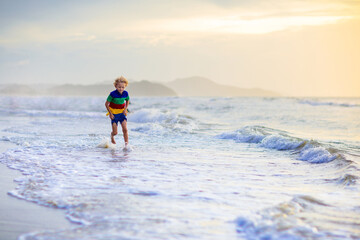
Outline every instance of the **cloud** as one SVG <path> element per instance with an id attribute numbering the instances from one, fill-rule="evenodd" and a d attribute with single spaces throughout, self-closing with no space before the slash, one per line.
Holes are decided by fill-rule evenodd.
<path id="1" fill-rule="evenodd" d="M 84 33 L 76 33 L 71 35 L 68 37 L 72 38 L 73 41 L 92 41 L 96 39 L 96 36 L 95 35 L 91 35 Z"/>
<path id="2" fill-rule="evenodd" d="M 5 67 L 4 69 L 12 69 L 16 68 L 16 69 L 28 66 L 29 64 L 30 66 L 30 60 L 28 59 L 24 59 L 20 60 L 10 60 L 4 61 L 4 59 L 2 64 L 4 68 Z"/>
<path id="3" fill-rule="evenodd" d="M 30 63 L 30 61 L 28 60 L 22 60 L 17 62 L 16 61 L 15 66 L 23 66 L 31 64 Z"/>
<path id="4" fill-rule="evenodd" d="M 224 2 L 215 0 L 205 1 L 202 12 L 191 16 L 174 16 L 166 19 L 160 18 L 158 19 L 154 18 L 145 20 L 129 26 L 133 31 L 148 33 L 154 32 L 161 33 L 179 34 L 183 33 L 200 34 L 208 33 L 225 34 L 265 34 L 277 31 L 282 31 L 300 27 L 325 25 L 337 23 L 342 20 L 349 20 L 358 16 L 353 11 L 354 6 L 348 2 L 344 3 L 339 1 L 284 1 L 280 0 L 274 1 L 235 1 L 229 0 Z"/>
<path id="5" fill-rule="evenodd" d="M 241 16 L 232 16 L 228 17 L 209 17 L 201 18 L 179 19 L 169 19 L 165 21 L 155 21 L 151 23 L 144 23 L 139 27 L 139 31 L 178 33 L 180 32 L 205 33 L 230 34 L 264 34 L 279 31 L 287 30 L 295 27 L 312 26 L 330 24 L 336 23 L 341 20 L 346 20 L 351 19 L 351 17 L 345 16 L 298 16 L 276 17 L 253 19 L 242 19 Z M 146 29 L 151 29 L 150 31 Z"/>
<path id="6" fill-rule="evenodd" d="M 0 24 L 4 27 L 0 34 L 0 45 L 7 46 L 31 45 L 35 43 L 44 44 L 82 42 L 106 43 L 126 40 L 133 43 L 153 45 L 160 44 L 180 44 L 186 39 L 190 41 L 197 38 L 201 38 L 207 34 L 265 34 L 277 31 L 291 30 L 295 28 L 318 25 L 334 24 L 342 20 L 348 20 L 356 16 L 354 8 L 360 9 L 351 1 L 324 1 L 320 0 L 314 1 L 285 1 L 281 0 L 273 1 L 226 1 L 206 0 L 197 2 L 185 0 L 180 3 L 172 1 L 165 1 L 161 0 L 149 2 L 140 0 L 133 3 L 128 3 L 113 1 L 100 1 L 81 2 L 69 8 L 69 2 L 51 7 L 51 5 L 38 6 L 37 12 L 51 8 L 51 14 L 38 17 L 33 20 L 27 15 L 25 19 L 20 16 L 13 17 L 18 13 L 14 11 L 6 25 Z M 62 9 L 62 11 L 54 12 L 54 7 Z"/>

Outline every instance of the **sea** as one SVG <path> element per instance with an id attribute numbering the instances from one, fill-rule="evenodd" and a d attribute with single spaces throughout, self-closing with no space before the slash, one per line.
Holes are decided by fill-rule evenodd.
<path id="1" fill-rule="evenodd" d="M 132 97 L 128 114 L 129 146 L 125 149 L 121 129 L 116 137 L 117 145 L 110 143 L 111 124 L 104 105 L 107 97 L 33 97 L 1 96 L 0 101 L 0 122 L 2 126 L 0 142 L 10 142 L 16 146 L 0 154 L 0 162 L 22 173 L 21 177 L 14 180 L 18 187 L 9 190 L 9 196 L 47 207 L 60 209 L 72 224 L 64 229 L 30 232 L 19 236 L 20 240 L 37 239 L 165 240 L 178 239 L 230 240 L 249 239 L 275 240 L 290 239 L 298 240 L 307 239 L 360 239 L 360 98 L 255 98 L 165 97 Z"/>

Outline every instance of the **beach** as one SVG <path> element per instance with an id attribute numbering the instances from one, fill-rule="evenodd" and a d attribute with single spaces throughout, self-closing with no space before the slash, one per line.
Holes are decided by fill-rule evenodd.
<path id="1" fill-rule="evenodd" d="M 358 121 L 360 114 L 360 99 L 327 98 L 256 98 L 164 97 L 132 98 L 129 108 L 132 112 L 128 116 L 129 148 L 124 149 L 121 132 L 116 138 L 118 145 L 110 144 L 111 123 L 104 107 L 104 99 L 100 97 L 0 97 L 0 143 L 4 152 L 0 157 L 2 176 L 2 236 L 13 240 L 20 235 L 20 240 L 49 239 L 55 240 L 72 239 L 88 239 L 107 240 L 111 239 L 152 240 L 184 239 L 189 240 L 250 239 L 343 240 L 360 238 L 359 180 L 360 176 L 360 126 Z"/>
<path id="2" fill-rule="evenodd" d="M 2 164 L 0 164 L 0 235 L 0 239 L 5 240 L 10 240 L 17 239 L 20 235 L 31 232 L 49 230 L 53 230 L 65 228 L 69 228 L 72 224 L 67 220 L 65 218 L 65 214 L 60 210 L 37 205 L 33 203 L 18 199 L 8 195 L 8 192 L 16 188 L 16 184 L 13 180 L 21 176 L 20 171 L 13 170 Z M 6 142 L 0 141 L 0 153 L 4 153 L 7 149 L 16 147 L 16 145 Z"/>

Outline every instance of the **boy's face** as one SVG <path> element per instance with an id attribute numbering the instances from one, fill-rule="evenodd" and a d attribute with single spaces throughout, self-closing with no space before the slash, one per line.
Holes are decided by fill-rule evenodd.
<path id="1" fill-rule="evenodd" d="M 125 89 L 125 84 L 123 83 L 118 83 L 116 86 L 117 91 L 121 93 L 122 95 L 122 93 Z"/>

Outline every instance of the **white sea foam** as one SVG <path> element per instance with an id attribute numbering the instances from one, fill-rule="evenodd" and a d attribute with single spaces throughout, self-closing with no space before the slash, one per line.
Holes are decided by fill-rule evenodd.
<path id="1" fill-rule="evenodd" d="M 279 135 L 270 135 L 265 137 L 264 137 L 260 143 L 260 146 L 267 148 L 281 150 L 290 150 L 295 149 L 302 145 L 304 142 L 304 141 L 296 139 L 287 138 L 283 136 Z"/>
<path id="2" fill-rule="evenodd" d="M 273 207 L 262 210 L 258 212 L 258 216 L 253 216 L 252 219 L 245 217 L 238 217 L 235 221 L 237 226 L 237 230 L 242 237 L 246 239 L 294 239 L 298 240 L 307 239 L 317 239 L 321 240 L 334 239 L 353 239 L 354 237 L 347 231 L 339 229 L 354 229 L 358 228 L 349 221 L 353 217 L 353 213 L 344 207 L 341 211 L 313 197 L 304 195 L 295 196 L 291 201 L 281 203 Z M 330 231 L 334 226 L 340 231 Z M 315 222 L 312 221 L 315 217 Z"/>
<path id="3" fill-rule="evenodd" d="M 226 132 L 219 135 L 217 137 L 221 139 L 230 139 L 234 140 L 238 142 L 251 143 L 259 143 L 267 136 L 263 134 L 258 132 L 257 131 L 257 127 L 252 128 L 248 127 L 243 127 L 245 128 L 242 128 L 233 132 Z"/>
<path id="4" fill-rule="evenodd" d="M 105 111 L 101 112 L 97 112 L 77 111 L 70 111 L 50 110 L 45 111 L 33 110 L 24 110 L 20 112 L 16 111 L 12 111 L 11 114 L 15 114 L 18 113 L 23 114 L 34 117 L 57 117 L 76 118 L 104 118 L 106 114 L 106 112 Z"/>
<path id="5" fill-rule="evenodd" d="M 325 106 L 344 107 L 350 107 L 348 108 L 355 107 L 360 107 L 360 104 L 358 100 L 353 99 L 333 99 L 326 101 L 327 100 L 317 99 L 299 99 L 298 102 L 302 104 L 306 104 L 314 106 Z"/>
<path id="6" fill-rule="evenodd" d="M 316 146 L 320 144 L 313 141 L 306 140 L 292 137 L 283 133 L 279 134 L 277 130 L 263 127 L 259 126 L 248 126 L 241 129 L 237 130 L 233 132 L 225 133 L 218 135 L 217 134 L 217 138 L 224 139 L 230 139 L 234 140 L 238 142 L 249 143 L 254 143 L 259 144 L 259 147 L 280 150 L 297 150 L 299 153 L 297 159 L 309 162 L 310 163 L 325 163 L 330 162 L 334 160 L 340 156 L 336 153 L 331 153 L 323 146 Z"/>
<path id="7" fill-rule="evenodd" d="M 300 153 L 299 159 L 313 163 L 326 163 L 332 161 L 337 158 L 337 155 L 333 154 L 331 154 L 328 150 L 323 147 L 314 147 L 310 145 L 308 145 L 301 150 Z"/>
<path id="8" fill-rule="evenodd" d="M 31 110 L 46 111 L 50 110 L 59 111 L 80 111 L 78 112 L 88 111 L 92 112 L 105 111 L 104 102 L 105 102 L 104 98 L 94 97 L 18 97 L 8 97 L 0 96 L 1 107 L 5 109 L 14 110 Z"/>
<path id="9" fill-rule="evenodd" d="M 111 143 L 110 137 L 108 138 L 104 138 L 106 137 L 102 138 L 97 146 L 97 147 L 102 148 L 116 149 L 116 146 L 118 145 Z"/>
<path id="10" fill-rule="evenodd" d="M 158 109 L 145 109 L 137 111 L 136 112 L 129 115 L 129 118 L 128 116 L 129 121 L 137 123 L 156 123 L 163 122 L 168 119 L 170 120 L 175 118 L 176 117 L 172 114 L 166 114 L 162 112 Z"/>
<path id="11" fill-rule="evenodd" d="M 129 145 L 127 145 L 122 148 L 123 152 L 124 152 L 128 153 L 133 151 L 134 150 L 133 146 Z"/>
<path id="12" fill-rule="evenodd" d="M 143 109 L 141 110 L 135 111 L 135 113 L 129 115 L 128 119 L 132 122 L 139 123 L 161 123 L 174 124 L 178 124 L 187 125 L 192 123 L 193 119 L 187 116 L 177 113 L 173 111 L 165 111 L 165 112 L 158 109 Z"/>
<path id="13" fill-rule="evenodd" d="M 176 112 L 172 111 L 162 111 L 158 109 L 142 109 L 136 111 L 128 116 L 129 123 L 138 123 L 131 130 L 142 132 L 151 132 L 157 134 L 167 132 L 169 128 L 174 131 L 186 132 L 190 132 L 198 128 L 198 125 L 194 119 L 188 116 L 180 114 Z"/>

